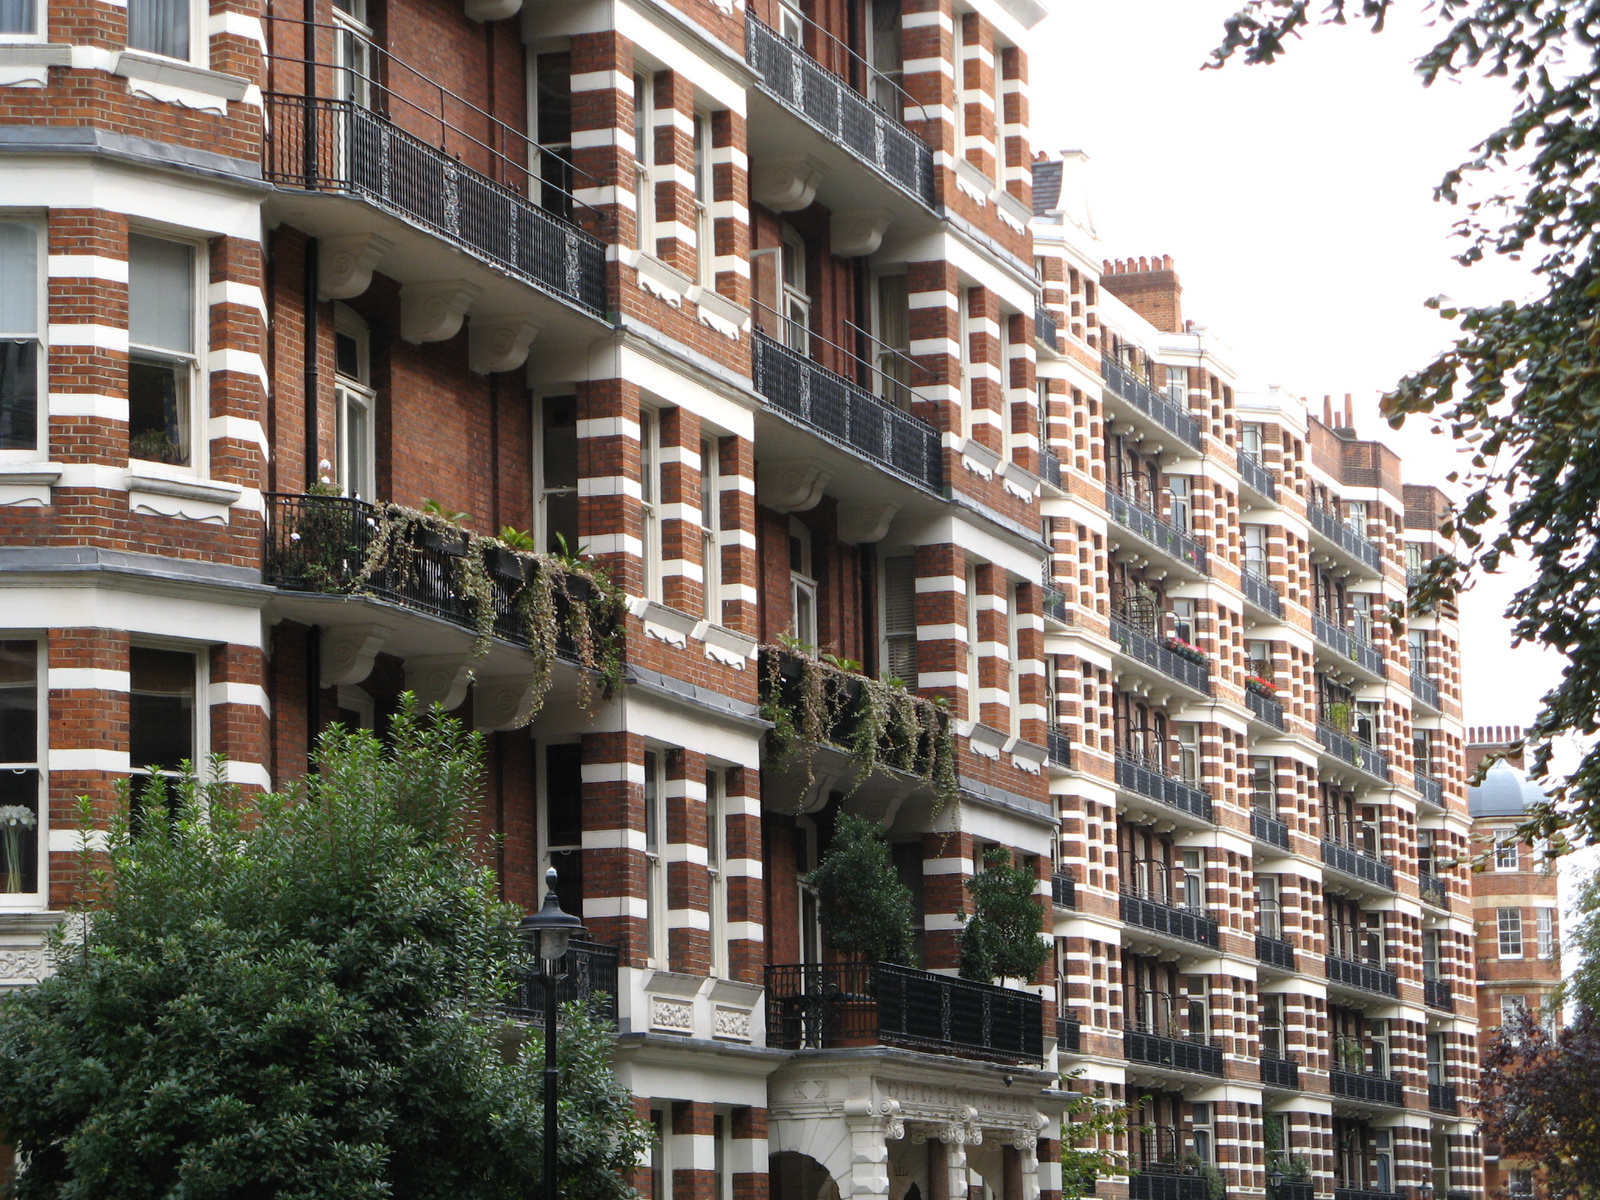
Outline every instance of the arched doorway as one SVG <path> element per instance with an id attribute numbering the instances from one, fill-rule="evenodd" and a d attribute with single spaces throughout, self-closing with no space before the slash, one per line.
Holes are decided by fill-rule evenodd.
<path id="1" fill-rule="evenodd" d="M 769 1156 L 769 1184 L 770 1200 L 840 1200 L 840 1193 L 836 1182 L 824 1166 L 810 1156 L 794 1151 L 785 1151 Z"/>

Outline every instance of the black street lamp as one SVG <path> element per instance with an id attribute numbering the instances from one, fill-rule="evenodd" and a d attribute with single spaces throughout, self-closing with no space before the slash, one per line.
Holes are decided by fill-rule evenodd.
<path id="1" fill-rule="evenodd" d="M 1276 1161 L 1266 1172 L 1267 1195 L 1275 1199 L 1279 1193 L 1279 1188 L 1286 1175 Z"/>
<path id="2" fill-rule="evenodd" d="M 581 919 L 562 910 L 556 893 L 557 873 L 553 867 L 547 871 L 545 897 L 540 910 L 523 918 L 519 924 L 519 934 L 539 958 L 540 977 L 544 987 L 544 1043 L 545 1047 L 543 1157 L 544 1200 L 556 1200 L 556 1145 L 558 1071 L 556 1066 L 557 984 L 564 977 L 563 962 L 571 939 L 586 932 Z"/>

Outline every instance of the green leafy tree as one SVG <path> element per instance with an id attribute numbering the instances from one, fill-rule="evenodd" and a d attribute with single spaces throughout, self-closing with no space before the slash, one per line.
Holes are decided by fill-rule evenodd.
<path id="1" fill-rule="evenodd" d="M 966 919 L 958 942 L 959 972 L 962 978 L 990 982 L 1002 977 L 1031 980 L 1050 957 L 1051 945 L 1041 939 L 1043 912 L 1036 894 L 1037 881 L 1032 870 L 1012 865 L 1011 852 L 1003 847 L 992 847 L 984 856 L 985 867 L 965 883 L 973 902 L 973 914 Z"/>
<path id="2" fill-rule="evenodd" d="M 819 919 L 835 952 L 869 962 L 880 961 L 911 965 L 914 954 L 913 926 L 914 898 L 910 890 L 897 876 L 885 837 L 874 823 L 848 812 L 839 813 L 832 839 L 817 868 L 805 880 L 817 893 Z"/>
<path id="3" fill-rule="evenodd" d="M 1104 1085 L 1097 1085 L 1092 1093 L 1078 1087 L 1082 1074 L 1081 1068 L 1063 1076 L 1062 1089 L 1070 1098 L 1063 1114 L 1061 1132 L 1062 1200 L 1079 1200 L 1096 1195 L 1096 1180 L 1125 1172 L 1127 1159 L 1110 1148 L 1127 1127 L 1126 1108 L 1104 1096 Z"/>
<path id="4" fill-rule="evenodd" d="M 514 930 L 519 912 L 496 900 L 495 878 L 475 857 L 482 742 L 439 713 L 423 718 L 408 701 L 385 746 L 368 733 L 329 732 L 319 744 L 319 772 L 288 794 L 247 796 L 227 786 L 182 779 L 170 794 L 155 785 L 142 795 L 136 823 L 124 812 L 113 819 L 102 857 L 83 862 L 88 881 L 80 906 L 54 936 L 55 975 L 0 1002 L 0 1129 L 27 1162 L 10 1186 L 18 1200 L 256 1200 L 472 1200 L 533 1195 L 541 1183 L 542 1049 L 537 1036 L 507 1022 L 500 1010 L 526 960 Z M 570 1200 L 631 1200 L 626 1179 L 649 1137 L 610 1068 L 611 1037 L 605 1023 L 570 1005 L 561 1028 L 561 1190 Z"/>
<path id="5" fill-rule="evenodd" d="M 1485 1142 L 1496 1145 L 1501 1156 L 1531 1161 L 1543 1169 L 1545 1195 L 1600 1200 L 1600 1021 L 1592 1010 L 1580 1009 L 1576 1021 L 1552 1033 L 1524 1012 L 1483 1045 L 1479 1111 Z"/>
<path id="6" fill-rule="evenodd" d="M 1460 552 L 1435 558 L 1412 597 L 1420 608 L 1448 599 L 1478 572 L 1491 572 L 1512 555 L 1529 559 L 1535 578 L 1517 593 L 1507 612 L 1518 639 L 1554 647 L 1571 663 L 1529 729 L 1532 773 L 1543 777 L 1550 764 L 1552 738 L 1600 731 L 1600 494 L 1600 127 L 1600 0 L 1330 0 L 1324 8 L 1301 0 L 1251 0 L 1226 23 L 1215 66 L 1238 54 L 1251 63 L 1272 62 L 1310 26 L 1363 18 L 1379 31 L 1391 14 L 1411 9 L 1433 18 L 1439 35 L 1415 66 L 1424 86 L 1472 72 L 1507 80 L 1512 110 L 1437 187 L 1436 197 L 1459 206 L 1463 264 L 1497 254 L 1529 264 L 1536 280 L 1534 298 L 1458 310 L 1433 302 L 1460 330 L 1452 348 L 1404 379 L 1385 400 L 1385 411 L 1396 426 L 1410 414 L 1429 414 L 1473 451 L 1462 504 L 1445 531 L 1459 538 Z M 1567 812 L 1579 841 L 1600 838 L 1600 742 L 1592 739 L 1579 765 L 1563 780 L 1554 780 L 1553 802 L 1524 825 L 1531 835 L 1555 833 Z M 1520 170 L 1510 185 L 1487 174 L 1508 165 Z"/>

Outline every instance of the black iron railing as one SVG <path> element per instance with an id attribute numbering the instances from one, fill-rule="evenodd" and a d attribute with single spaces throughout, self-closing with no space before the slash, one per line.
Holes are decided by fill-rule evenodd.
<path id="1" fill-rule="evenodd" d="M 752 332 L 752 372 L 754 387 L 772 409 L 783 414 L 842 447 L 931 492 L 939 493 L 944 485 L 939 435 L 931 426 L 758 330 Z"/>
<path id="2" fill-rule="evenodd" d="M 1174 903 L 1158 894 L 1142 894 L 1125 881 L 1120 898 L 1121 918 L 1126 923 L 1175 938 L 1214 948 L 1219 945 L 1219 925 L 1204 910 Z"/>
<path id="3" fill-rule="evenodd" d="M 1315 1193 L 1315 1184 L 1307 1180 L 1284 1180 L 1278 1184 L 1274 1200 L 1316 1200 Z"/>
<path id="4" fill-rule="evenodd" d="M 769 1046 L 790 1049 L 814 1049 L 875 1042 L 880 1044 L 1009 1062 L 1039 1062 L 1043 1056 L 1042 1000 L 1038 995 L 881 962 L 767 966 L 766 977 Z"/>
<path id="5" fill-rule="evenodd" d="M 1243 483 L 1265 499 L 1276 500 L 1276 487 L 1271 471 L 1254 455 L 1240 449 L 1237 458 L 1238 469 Z"/>
<path id="6" fill-rule="evenodd" d="M 1194 537 L 1163 520 L 1152 508 L 1109 487 L 1106 493 L 1106 507 L 1110 519 L 1165 556 L 1203 573 L 1208 570 L 1206 550 Z"/>
<path id="7" fill-rule="evenodd" d="M 579 999 L 597 998 L 596 1010 L 613 1023 L 617 1017 L 618 969 L 619 955 L 617 948 L 587 941 L 570 941 L 564 965 L 567 972 L 556 983 L 557 1004 Z M 547 984 L 535 967 L 531 967 L 505 1009 L 512 1015 L 542 1025 Z"/>
<path id="8" fill-rule="evenodd" d="M 1389 1076 L 1365 1070 L 1357 1071 L 1335 1065 L 1330 1068 L 1329 1075 L 1330 1090 L 1333 1095 L 1373 1104 L 1395 1107 L 1404 1107 L 1403 1087 L 1400 1081 Z"/>
<path id="9" fill-rule="evenodd" d="M 1361 849 L 1325 837 L 1322 841 L 1322 860 L 1325 865 L 1344 874 L 1389 890 L 1394 890 L 1394 875 L 1392 866 L 1382 859 L 1374 856 Z"/>
<path id="10" fill-rule="evenodd" d="M 1052 583 L 1044 583 L 1042 587 L 1042 607 L 1044 616 L 1063 623 L 1067 621 L 1066 599 L 1064 591 Z"/>
<path id="11" fill-rule="evenodd" d="M 1207 695 L 1211 693 L 1210 667 L 1202 662 L 1197 662 L 1164 644 L 1162 640 L 1140 630 L 1120 619 L 1113 617 L 1110 623 L 1112 635 L 1126 655 L 1156 669 L 1166 676 Z"/>
<path id="12" fill-rule="evenodd" d="M 1432 1111 L 1456 1115 L 1459 1110 L 1457 1087 L 1451 1084 L 1430 1083 L 1428 1088 L 1429 1096 L 1429 1107 Z"/>
<path id="13" fill-rule="evenodd" d="M 1251 824 L 1252 838 L 1286 850 L 1289 846 L 1289 829 L 1286 823 L 1276 817 L 1258 810 L 1253 810 L 1251 814 Z"/>
<path id="14" fill-rule="evenodd" d="M 1348 734 L 1319 721 L 1317 735 L 1319 743 L 1337 757 L 1355 767 L 1385 782 L 1390 781 L 1390 767 L 1386 756 L 1368 743 L 1352 737 Z"/>
<path id="15" fill-rule="evenodd" d="M 1052 876 L 1052 895 L 1054 906 L 1070 909 L 1077 908 L 1075 877 L 1070 870 L 1063 869 L 1055 872 Z"/>
<path id="16" fill-rule="evenodd" d="M 1052 728 L 1047 731 L 1047 746 L 1048 762 L 1061 767 L 1070 767 L 1072 759 L 1071 738 L 1066 732 L 1056 728 Z"/>
<path id="17" fill-rule="evenodd" d="M 378 509 L 372 504 L 346 497 L 265 493 L 268 523 L 262 579 L 267 585 L 291 591 L 343 594 L 356 591 L 476 630 L 478 626 L 473 602 L 457 584 L 458 564 L 467 544 L 441 544 L 424 530 L 415 527 L 406 542 L 363 578 L 363 569 L 382 524 Z M 528 622 L 515 603 L 524 580 L 487 569 L 496 636 L 519 646 L 531 646 Z M 587 577 L 568 575 L 565 586 L 554 589 L 557 612 L 557 655 L 570 661 L 579 661 L 579 649 L 570 632 L 569 605 L 588 602 L 592 586 Z M 615 629 L 609 619 L 597 620 L 593 630 L 596 640 L 608 639 Z"/>
<path id="18" fill-rule="evenodd" d="M 1200 786 L 1174 776 L 1159 756 L 1143 754 L 1120 745 L 1116 750 L 1115 775 L 1117 786 L 1209 822 L 1214 821 L 1210 795 Z"/>
<path id="19" fill-rule="evenodd" d="M 1313 632 L 1317 640 L 1340 656 L 1358 664 L 1364 669 L 1380 676 L 1386 673 L 1382 654 L 1370 641 L 1340 626 L 1320 613 L 1313 612 Z"/>
<path id="20" fill-rule="evenodd" d="M 1281 618 L 1283 614 L 1282 600 L 1276 589 L 1266 577 L 1247 568 L 1241 574 L 1243 594 L 1248 601 L 1274 617 Z"/>
<path id="21" fill-rule="evenodd" d="M 1297 971 L 1295 947 L 1289 942 L 1281 938 L 1259 933 L 1256 936 L 1256 956 L 1261 963 L 1290 971 Z"/>
<path id="22" fill-rule="evenodd" d="M 1427 1006 L 1446 1012 L 1454 1011 L 1454 997 L 1451 983 L 1446 980 L 1424 978 L 1424 998 Z"/>
<path id="23" fill-rule="evenodd" d="M 1220 1076 L 1223 1071 L 1222 1051 L 1213 1038 L 1180 1038 L 1130 1027 L 1123 1031 L 1124 1055 L 1127 1061 L 1170 1067 L 1175 1070 Z"/>
<path id="24" fill-rule="evenodd" d="M 834 142 L 842 146 L 915 199 L 931 207 L 934 199 L 932 151 L 916 134 L 812 58 L 799 45 L 784 38 L 753 15 L 747 14 L 746 58 L 759 78 L 759 86 Z"/>
<path id="25" fill-rule="evenodd" d="M 1437 711 L 1441 711 L 1439 687 L 1433 680 L 1422 674 L 1413 671 L 1410 675 L 1410 684 L 1414 698 L 1419 702 Z"/>
<path id="26" fill-rule="evenodd" d="M 1336 544 L 1345 552 L 1375 571 L 1381 570 L 1381 552 L 1378 546 L 1367 537 L 1351 528 L 1337 513 L 1319 505 L 1311 504 L 1307 507 L 1311 526 L 1317 533 Z"/>
<path id="27" fill-rule="evenodd" d="M 1424 801 L 1438 807 L 1444 806 L 1442 782 L 1434 776 L 1417 770 L 1414 775 L 1417 789 Z"/>
<path id="28" fill-rule="evenodd" d="M 1295 1055 L 1291 1054 L 1285 1056 L 1262 1045 L 1260 1052 L 1260 1072 L 1262 1083 L 1266 1086 L 1286 1090 L 1299 1091 L 1298 1061 Z"/>
<path id="29" fill-rule="evenodd" d="M 378 113 L 351 101 L 270 92 L 265 98 L 269 133 L 265 145 L 265 178 L 280 186 L 355 194 L 436 235 L 513 276 L 597 316 L 606 312 L 604 243 L 503 184 L 490 179 Z"/>
<path id="30" fill-rule="evenodd" d="M 1439 877 L 1428 873 L 1419 871 L 1419 891 L 1421 899 L 1425 902 L 1441 908 L 1448 907 L 1449 903 L 1448 891 L 1445 881 Z"/>
<path id="31" fill-rule="evenodd" d="M 1280 730 L 1285 728 L 1283 707 L 1281 702 L 1246 688 L 1247 705 L 1252 714 L 1262 721 Z"/>
<path id="32" fill-rule="evenodd" d="M 1036 306 L 1035 315 L 1035 332 L 1036 338 L 1052 351 L 1059 351 L 1058 329 L 1056 321 L 1046 308 L 1042 306 Z"/>
<path id="33" fill-rule="evenodd" d="M 1191 447 L 1197 449 L 1203 447 L 1200 423 L 1169 397 L 1133 375 L 1130 371 L 1112 357 L 1102 356 L 1102 374 L 1107 385 L 1114 394 L 1133 406 Z"/>
<path id="34" fill-rule="evenodd" d="M 1352 960 L 1330 954 L 1325 957 L 1325 971 L 1328 981 L 1349 987 L 1391 997 L 1398 997 L 1398 980 L 1396 974 L 1376 964 Z"/>
<path id="35" fill-rule="evenodd" d="M 1070 1018 L 1057 1018 L 1057 1047 L 1059 1051 L 1069 1053 L 1081 1053 L 1081 1022 Z"/>
<path id="36" fill-rule="evenodd" d="M 1389 1191 L 1377 1191 L 1339 1187 L 1335 1187 L 1333 1193 L 1334 1200 L 1405 1200 L 1401 1193 Z"/>
<path id="37" fill-rule="evenodd" d="M 1058 488 L 1062 486 L 1061 464 L 1059 456 L 1053 451 L 1042 447 L 1039 452 L 1039 467 L 1038 474 L 1042 480 Z"/>

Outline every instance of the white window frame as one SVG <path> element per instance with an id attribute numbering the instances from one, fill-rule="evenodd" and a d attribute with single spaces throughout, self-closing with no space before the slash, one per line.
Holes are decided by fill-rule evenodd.
<path id="1" fill-rule="evenodd" d="M 660 412 L 643 406 L 639 418 L 640 466 L 641 543 L 644 592 L 646 599 L 659 602 L 662 596 L 661 550 L 662 546 L 661 521 L 662 452 Z"/>
<path id="2" fill-rule="evenodd" d="M 1537 958 L 1547 960 L 1557 957 L 1557 951 L 1555 908 L 1548 906 L 1536 906 L 1534 910 L 1535 914 L 1537 949 Z"/>
<path id="3" fill-rule="evenodd" d="M 335 356 L 336 430 L 336 484 L 342 494 L 370 502 L 376 500 L 376 394 L 371 385 L 370 333 L 366 322 L 345 305 L 335 304 L 335 336 L 348 336 L 355 341 L 357 360 L 355 376 L 340 373 Z M 365 412 L 364 465 L 359 479 L 353 478 L 350 451 L 353 439 L 350 433 L 352 412 L 359 409 Z"/>
<path id="4" fill-rule="evenodd" d="M 140 356 L 188 365 L 188 418 L 190 445 L 189 462 L 181 465 L 134 457 L 129 446 L 129 461 L 139 463 L 141 472 L 156 475 L 169 475 L 180 478 L 209 477 L 209 372 L 206 368 L 209 357 L 209 249 L 206 240 L 136 227 L 130 230 L 130 276 L 132 269 L 131 238 L 136 236 L 185 246 L 193 250 L 191 292 L 192 352 L 180 352 L 161 347 L 146 347 L 130 341 L 129 353 L 130 371 L 133 359 Z"/>
<path id="5" fill-rule="evenodd" d="M 36 874 L 37 888 L 31 891 L 0 892 L 0 911 L 37 910 L 47 906 L 49 894 L 49 777 L 48 766 L 50 714 L 49 704 L 48 659 L 45 640 L 35 631 L 0 631 L 0 641 L 30 642 L 35 646 L 35 735 L 34 758 L 31 763 L 18 761 L 0 764 L 0 769 L 32 770 L 36 772 L 36 792 L 34 801 Z"/>
<path id="6" fill-rule="evenodd" d="M 1495 872 L 1509 873 L 1518 871 L 1520 867 L 1520 845 L 1517 841 L 1514 830 L 1507 828 L 1497 828 L 1492 831 L 1493 843 L 1494 867 Z"/>
<path id="7" fill-rule="evenodd" d="M 667 837 L 666 751 L 660 747 L 645 750 L 643 765 L 643 796 L 645 812 L 645 850 L 647 877 L 646 906 L 647 953 L 650 967 L 665 970 L 669 962 L 666 853 Z"/>
<path id="8" fill-rule="evenodd" d="M 633 77 L 634 118 L 633 143 L 635 215 L 636 221 L 635 248 L 641 253 L 654 258 L 656 251 L 656 220 L 654 156 L 656 93 L 655 72 L 649 69 L 639 69 Z"/>
<path id="9" fill-rule="evenodd" d="M 704 617 L 711 625 L 722 626 L 721 502 L 722 484 L 720 469 L 720 439 L 714 435 L 702 436 L 700 445 L 701 473 L 701 516 L 702 582 Z"/>
<path id="10" fill-rule="evenodd" d="M 1186 367 L 1168 365 L 1167 368 L 1168 380 L 1164 389 L 1166 397 L 1183 412 L 1188 412 L 1188 395 L 1189 389 L 1188 372 Z"/>
<path id="11" fill-rule="evenodd" d="M 1204 1164 L 1211 1165 L 1215 1163 L 1215 1142 L 1214 1111 L 1210 1102 L 1197 1102 L 1191 1102 L 1191 1136 L 1196 1157 Z M 1208 1021 L 1209 1027 L 1209 1001 L 1207 1001 Z"/>
<path id="12" fill-rule="evenodd" d="M 1499 998 L 1500 1020 L 1500 1027 L 1503 1029 L 1509 1026 L 1516 1014 L 1529 1012 L 1529 1007 L 1527 997 L 1519 994 L 1502 994 Z"/>
<path id="13" fill-rule="evenodd" d="M 797 354 L 809 356 L 811 331 L 810 320 L 812 303 L 806 242 L 796 230 L 786 224 L 782 227 L 776 280 L 779 310 L 776 314 L 784 345 Z"/>
<path id="14" fill-rule="evenodd" d="M 47 240 L 44 220 L 36 213 L 0 211 L 0 222 L 24 226 L 32 230 L 34 237 L 34 273 L 33 284 L 34 306 L 33 329 L 0 329 L 0 342 L 33 342 L 35 346 L 35 432 L 33 448 L 0 449 L 0 462 L 43 460 L 48 457 L 48 327 Z M 13 40 L 11 35 L 0 35 L 0 42 Z M 40 10 L 46 0 L 35 0 Z"/>
<path id="15" fill-rule="evenodd" d="M 188 643 L 139 637 L 133 640 L 133 647 L 189 655 L 194 662 L 194 697 L 191 734 L 193 772 L 197 778 L 204 779 L 210 751 L 209 688 L 209 647 Z M 176 769 L 151 770 L 147 768 L 132 766 L 130 761 L 129 774 L 138 781 L 157 774 L 169 778 L 178 778 Z M 130 752 L 132 732 L 130 715 L 129 744 Z M 135 790 L 143 785 L 135 783 Z M 130 704 L 131 700 L 131 679 L 130 675 Z"/>
<path id="16" fill-rule="evenodd" d="M 975 566 L 969 564 L 966 568 L 966 628 L 965 665 L 968 683 L 967 694 L 967 720 L 976 723 L 981 722 L 981 663 L 979 651 L 978 608 L 978 589 Z"/>
<path id="17" fill-rule="evenodd" d="M 0 43 L 14 44 L 19 43 L 38 43 L 46 40 L 46 0 L 33 0 L 33 27 L 31 31 L 0 32 Z"/>
<path id="18" fill-rule="evenodd" d="M 710 976 L 722 978 L 729 974 L 727 880 L 727 822 L 726 771 L 720 767 L 707 767 L 705 779 L 705 807 L 710 937 Z"/>
<path id="19" fill-rule="evenodd" d="M 713 1111 L 713 1161 L 714 1191 L 712 1200 L 734 1200 L 733 1176 L 732 1129 L 733 1116 L 730 1110 L 719 1107 Z"/>
<path id="20" fill-rule="evenodd" d="M 1524 956 L 1524 943 L 1522 910 L 1517 907 L 1498 907 L 1497 913 L 1498 955 L 1500 960 L 1521 960 Z"/>
<path id="21" fill-rule="evenodd" d="M 813 651 L 819 644 L 818 588 L 815 571 L 813 538 L 810 529 L 796 517 L 789 518 L 790 578 L 790 634 Z M 800 546 L 799 564 L 795 565 L 793 550 L 796 541 Z"/>
<path id="22" fill-rule="evenodd" d="M 711 114 L 697 109 L 693 117 L 693 166 L 695 233 L 695 279 L 701 286 L 710 287 L 715 283 L 712 265 L 715 253 L 714 230 L 711 208 L 714 196 L 713 139 Z"/>
<path id="23" fill-rule="evenodd" d="M 673 1200 L 673 1166 L 670 1148 L 673 1132 L 672 1128 L 673 1118 L 671 1105 L 656 1104 L 651 1106 L 652 1139 L 650 1165 L 652 1200 Z"/>
<path id="24" fill-rule="evenodd" d="M 897 651 L 909 644 L 912 664 L 917 664 L 917 631 L 915 619 L 915 584 L 916 570 L 914 554 L 897 552 L 892 554 L 886 553 L 880 557 L 876 595 L 880 636 L 879 648 L 880 678 L 899 677 L 908 690 L 915 690 L 919 684 L 918 678 L 901 676 L 892 666 Z M 890 563 L 896 563 L 895 570 L 909 569 L 911 577 L 911 625 L 892 624 L 886 584 Z M 919 673 L 914 670 L 911 675 L 915 676 Z"/>
<path id="25" fill-rule="evenodd" d="M 207 28 L 209 17 L 209 6 L 206 0 L 187 0 L 189 22 L 188 35 L 188 54 L 182 57 L 162 54 L 158 51 L 133 46 L 125 42 L 126 49 L 135 55 L 144 56 L 158 61 L 179 62 L 210 71 L 209 42 Z M 129 25 L 131 29 L 132 13 L 130 4 L 128 14 Z M 39 5 L 42 9 L 49 0 L 38 0 Z"/>
<path id="26" fill-rule="evenodd" d="M 367 0 L 348 0 L 349 7 L 345 8 L 335 1 L 331 8 L 331 21 L 334 31 L 335 77 L 334 92 L 336 99 L 353 101 L 362 108 L 372 108 L 372 64 L 369 50 L 375 36 L 369 20 Z"/>
<path id="27" fill-rule="evenodd" d="M 572 400 L 576 417 L 576 398 L 571 392 L 559 391 L 539 397 L 535 402 L 532 426 L 532 466 L 533 536 L 537 547 L 542 551 L 550 550 L 553 532 L 550 527 L 549 511 L 551 498 L 557 496 L 578 496 L 576 469 L 571 487 L 551 487 L 547 484 L 545 461 L 546 406 L 556 400 Z M 574 528 L 574 543 L 568 547 L 569 552 L 577 553 L 577 530 Z"/>
<path id="28" fill-rule="evenodd" d="M 1008 668 L 1009 732 L 1013 738 L 1021 736 L 1022 707 L 1021 682 L 1023 677 L 1020 644 L 1020 635 L 1023 627 L 1019 603 L 1019 584 L 1013 580 L 1006 588 L 1008 608 L 1006 615 L 1008 634 L 1007 644 Z"/>

